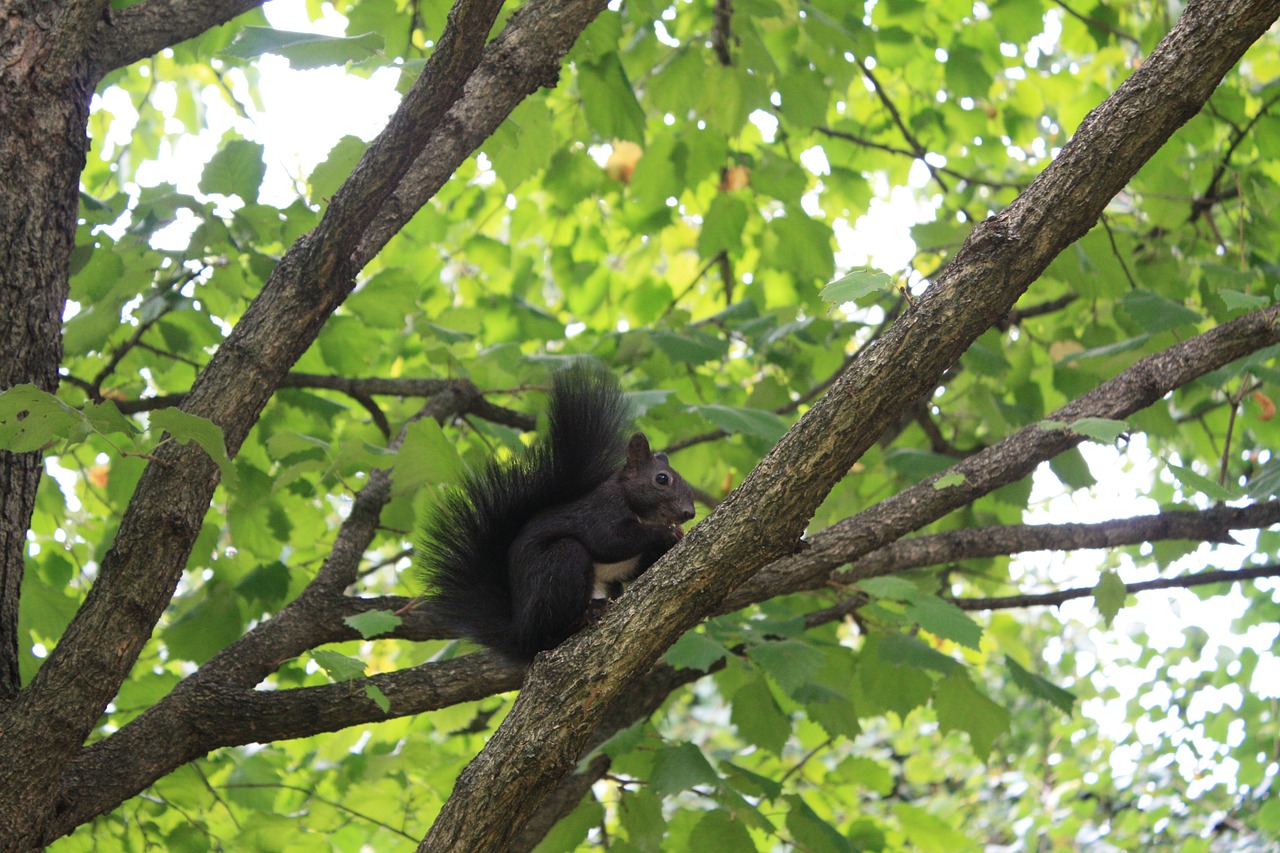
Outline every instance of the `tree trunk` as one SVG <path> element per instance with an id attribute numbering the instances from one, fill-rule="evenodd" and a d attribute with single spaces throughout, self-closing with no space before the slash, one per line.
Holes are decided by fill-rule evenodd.
<path id="1" fill-rule="evenodd" d="M 78 178 L 86 162 L 88 107 L 93 88 L 85 80 L 84 69 L 62 61 L 66 54 L 53 48 L 57 41 L 49 37 L 48 11 L 39 3 L 8 4 L 0 26 L 0 112 L 6 119 L 0 126 L 0 319 L 0 391 L 28 382 L 50 392 L 56 390 L 62 352 L 61 325 L 68 289 L 69 265 L 78 208 Z M 26 539 L 41 473 L 41 451 L 22 453 L 0 452 L 0 708 L 9 704 L 19 689 L 17 623 Z"/>

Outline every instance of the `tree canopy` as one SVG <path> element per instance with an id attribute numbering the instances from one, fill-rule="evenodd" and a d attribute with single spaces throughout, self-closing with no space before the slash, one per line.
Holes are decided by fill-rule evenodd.
<path id="1" fill-rule="evenodd" d="M 1280 426 L 1275 418 L 1280 344 L 1280 0 L 922 2 L 918 0 L 719 0 L 700 2 L 306 0 L 310 17 L 345 21 L 345 36 L 275 29 L 255 0 L 19 0 L 0 23 L 0 850 L 86 849 L 379 850 L 806 850 L 1260 849 L 1279 838 Z M 590 627 L 523 669 L 451 637 L 411 569 L 416 529 L 461 472 L 531 442 L 553 370 L 588 353 L 619 375 L 643 429 L 699 494 L 697 524 Z M 263 92 L 283 56 L 294 69 L 338 68 L 368 84 L 393 79 L 398 105 L 383 128 L 351 128 L 314 167 L 275 145 Z M 318 126 L 332 108 L 319 87 L 305 97 Z"/>

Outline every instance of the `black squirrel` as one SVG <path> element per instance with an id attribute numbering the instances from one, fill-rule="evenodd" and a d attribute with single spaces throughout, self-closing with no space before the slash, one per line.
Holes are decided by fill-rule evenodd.
<path id="1" fill-rule="evenodd" d="M 579 362 L 554 374 L 548 409 L 549 431 L 523 452 L 506 461 L 494 460 L 465 476 L 459 488 L 446 493 L 424 525 L 415 561 L 428 588 L 425 597 L 436 615 L 457 632 L 517 661 L 529 661 L 540 651 L 554 647 L 598 615 L 600 599 L 617 596 L 623 582 L 636 578 L 684 536 L 680 525 L 695 516 L 692 488 L 670 465 L 665 454 L 651 452 L 646 436 L 638 431 L 628 438 L 632 417 L 615 376 L 597 363 Z"/>

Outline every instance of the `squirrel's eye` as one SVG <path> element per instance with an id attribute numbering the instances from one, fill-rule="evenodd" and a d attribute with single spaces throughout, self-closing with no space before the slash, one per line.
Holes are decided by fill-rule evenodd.
<path id="1" fill-rule="evenodd" d="M 655 477 L 655 481 L 658 485 L 665 486 L 671 481 L 668 474 L 664 472 L 659 472 Z"/>

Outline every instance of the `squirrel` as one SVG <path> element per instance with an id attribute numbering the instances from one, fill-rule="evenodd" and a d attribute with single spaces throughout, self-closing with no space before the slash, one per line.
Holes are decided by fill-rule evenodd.
<path id="1" fill-rule="evenodd" d="M 552 375 L 547 434 L 507 462 L 495 460 L 465 475 L 459 487 L 446 493 L 423 527 L 416 559 L 432 609 L 450 628 L 515 661 L 528 662 L 539 652 L 557 645 L 595 618 L 626 582 L 644 572 L 683 537 L 682 524 L 695 516 L 692 488 L 670 465 L 666 454 L 652 452 L 645 434 L 637 431 L 628 438 L 632 417 L 616 378 L 598 363 L 579 362 Z"/>

